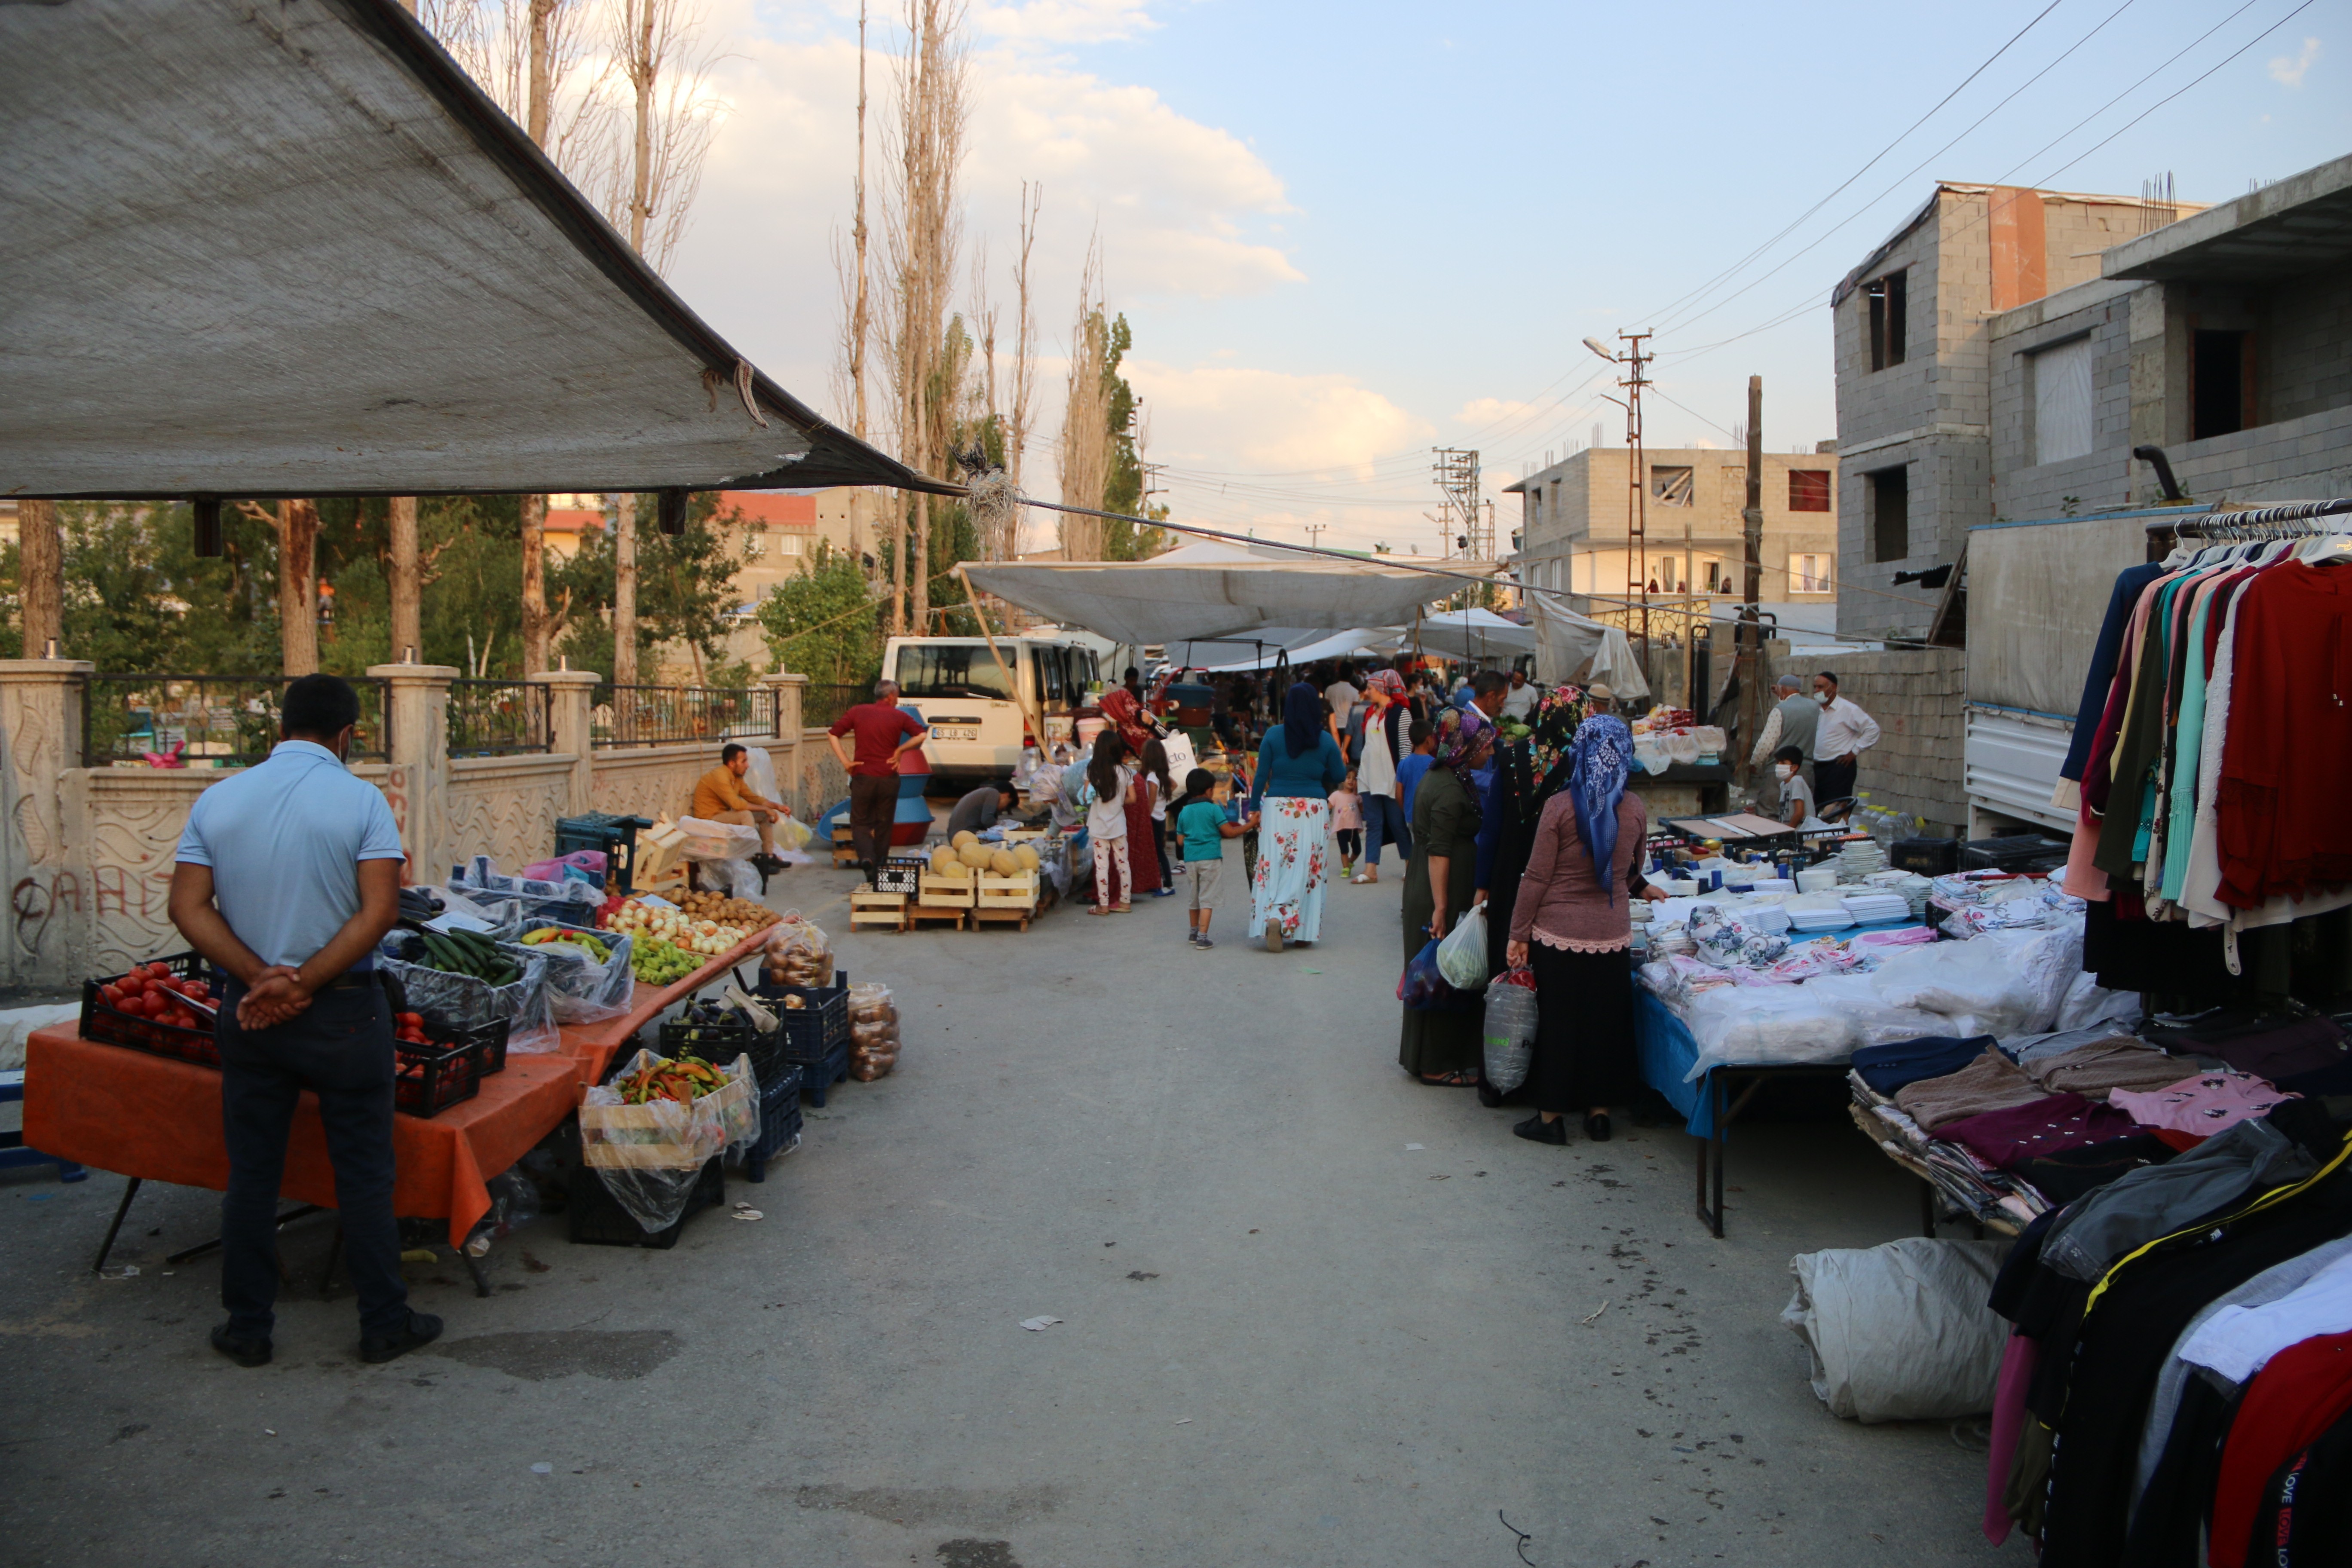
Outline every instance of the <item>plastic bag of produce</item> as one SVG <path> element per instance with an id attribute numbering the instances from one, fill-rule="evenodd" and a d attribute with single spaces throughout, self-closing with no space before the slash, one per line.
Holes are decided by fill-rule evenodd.
<path id="1" fill-rule="evenodd" d="M 894 1068 L 900 1050 L 899 1016 L 888 988 L 879 984 L 860 983 L 849 987 L 847 1000 L 850 1023 L 849 1074 L 860 1081 L 873 1081 Z"/>
<path id="2" fill-rule="evenodd" d="M 1484 904 L 1475 905 L 1461 918 L 1440 943 L 1436 960 L 1441 973 L 1456 990 L 1474 991 L 1485 987 L 1488 980 L 1488 931 Z"/>
<path id="3" fill-rule="evenodd" d="M 518 943 L 540 953 L 547 961 L 546 975 L 551 1009 L 558 1023 L 591 1024 L 617 1017 L 630 1010 L 635 980 L 632 960 L 633 938 L 628 934 L 594 933 L 554 926 L 541 926 L 524 931 Z"/>
<path id="4" fill-rule="evenodd" d="M 1500 976 L 1487 991 L 1484 1017 L 1484 1075 L 1487 1084 L 1497 1092 L 1507 1093 L 1520 1087 L 1527 1078 L 1538 1024 L 1537 993 L 1531 970 L 1518 967 Z"/>
<path id="5" fill-rule="evenodd" d="M 786 852 L 804 850 L 814 837 L 812 829 L 796 816 L 788 816 L 781 819 L 774 825 L 774 839 L 779 850 Z"/>
<path id="6" fill-rule="evenodd" d="M 436 967 L 433 956 L 411 932 L 394 931 L 388 944 L 405 935 L 413 940 L 405 947 L 379 949 L 378 964 L 397 978 L 411 1010 L 430 1013 L 454 1026 L 469 1028 L 504 1018 L 509 1023 L 509 1051 L 517 1054 L 552 1053 L 562 1048 L 547 983 L 547 959 L 521 949 L 513 950 L 521 976 L 508 984 L 495 984 L 473 974 Z"/>
<path id="7" fill-rule="evenodd" d="M 1477 1005 L 1479 998 L 1475 993 L 1461 993 L 1446 981 L 1439 967 L 1438 957 L 1439 942 L 1433 938 L 1405 965 L 1397 990 L 1398 999 L 1412 1010 L 1461 1012 Z"/>
<path id="8" fill-rule="evenodd" d="M 824 932 L 795 910 L 789 910 L 768 935 L 762 963 L 768 983 L 820 988 L 831 984 L 835 967 L 832 948 Z"/>
<path id="9" fill-rule="evenodd" d="M 1790 1263 L 1798 1286 L 1781 1318 L 1811 1352 L 1812 1388 L 1834 1415 L 1864 1423 L 1963 1417 L 1991 1410 L 2009 1327 L 1987 1304 L 1993 1280 L 2008 1250 L 2009 1243 L 1910 1237 L 1868 1249 L 1841 1249 L 1798 1255 Z"/>
<path id="10" fill-rule="evenodd" d="M 722 860 L 703 862 L 698 879 L 703 887 L 737 899 L 756 900 L 762 894 L 762 880 L 757 869 L 748 858 L 731 858 Z"/>
<path id="11" fill-rule="evenodd" d="M 586 1089 L 579 1112 L 583 1163 L 595 1170 L 616 1202 L 649 1234 L 666 1229 L 680 1217 L 706 1163 L 731 1145 L 757 1141 L 759 1126 L 757 1085 L 748 1056 L 710 1072 L 717 1081 L 643 1048 L 609 1083 Z"/>

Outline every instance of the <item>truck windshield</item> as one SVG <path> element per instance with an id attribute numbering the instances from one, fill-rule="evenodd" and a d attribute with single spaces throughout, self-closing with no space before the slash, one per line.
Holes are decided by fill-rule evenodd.
<path id="1" fill-rule="evenodd" d="M 1014 700 L 1003 669 L 984 643 L 967 644 L 924 644 L 900 647 L 896 678 L 905 698 L 971 698 Z"/>

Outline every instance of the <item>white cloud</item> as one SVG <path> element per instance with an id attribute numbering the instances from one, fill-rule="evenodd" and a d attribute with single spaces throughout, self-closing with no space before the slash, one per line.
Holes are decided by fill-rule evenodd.
<path id="1" fill-rule="evenodd" d="M 1152 458 L 1181 467 L 1240 468 L 1281 473 L 1326 470 L 1337 479 L 1366 473 L 1373 461 L 1425 439 L 1433 433 L 1427 422 L 1350 377 L 1339 374 L 1299 374 L 1219 363 L 1184 368 L 1138 359 L 1122 367 L 1151 416 Z"/>
<path id="2" fill-rule="evenodd" d="M 1500 399 L 1489 396 L 1474 399 L 1467 403 L 1452 416 L 1456 424 L 1480 426 L 1498 422 L 1526 414 L 1538 405 L 1527 401 Z"/>
<path id="3" fill-rule="evenodd" d="M 1029 0 L 1029 4 L 982 5 L 973 15 L 980 32 L 1015 42 L 1062 45 L 1097 43 L 1129 38 L 1158 27 L 1141 0 Z"/>
<path id="4" fill-rule="evenodd" d="M 2306 73 L 2320 54 L 2321 41 L 2315 37 L 2305 37 L 2298 54 L 2293 57 L 2276 57 L 2268 61 L 2269 73 L 2275 80 L 2291 89 L 2300 89 Z"/>

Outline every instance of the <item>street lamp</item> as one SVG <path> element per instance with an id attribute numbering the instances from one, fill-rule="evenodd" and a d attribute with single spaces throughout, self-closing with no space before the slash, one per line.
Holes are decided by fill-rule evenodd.
<path id="1" fill-rule="evenodd" d="M 1595 338 L 1588 336 L 1581 340 L 1584 345 L 1601 358 L 1612 363 L 1617 363 L 1617 355 Z"/>

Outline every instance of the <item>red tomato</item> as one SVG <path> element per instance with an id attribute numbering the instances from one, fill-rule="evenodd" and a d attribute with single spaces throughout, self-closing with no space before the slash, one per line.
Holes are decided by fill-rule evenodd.
<path id="1" fill-rule="evenodd" d="M 133 1016 L 143 1016 L 146 1011 L 145 1000 L 142 994 L 131 994 L 124 996 L 120 1005 L 120 1010 L 127 1015 Z"/>
<path id="2" fill-rule="evenodd" d="M 109 983 L 100 987 L 100 994 L 108 1006 L 118 1006 L 123 995 L 123 992 L 118 984 Z"/>
<path id="3" fill-rule="evenodd" d="M 152 978 L 163 979 L 170 977 L 172 972 L 167 964 L 158 962 L 150 963 L 142 967 L 142 973 Z"/>

